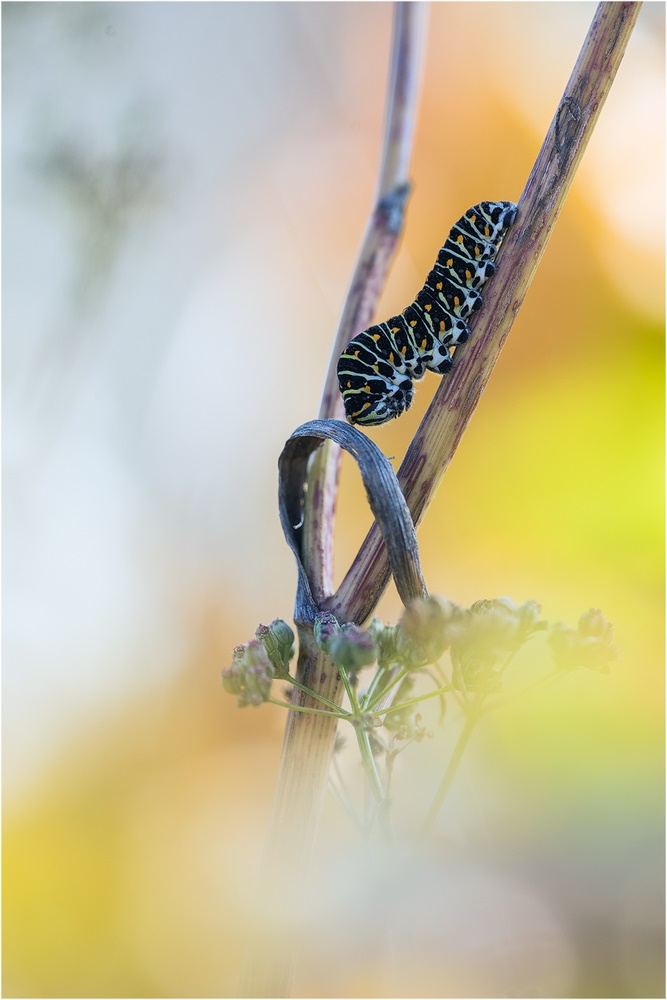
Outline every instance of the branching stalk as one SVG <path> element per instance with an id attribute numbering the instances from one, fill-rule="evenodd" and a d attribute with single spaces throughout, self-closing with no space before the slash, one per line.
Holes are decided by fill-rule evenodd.
<path id="1" fill-rule="evenodd" d="M 604 2 L 599 5 L 576 64 L 520 200 L 518 220 L 503 244 L 496 272 L 485 293 L 484 307 L 470 324 L 473 335 L 448 377 L 442 380 L 399 469 L 398 478 L 416 526 L 421 521 L 475 409 L 535 273 L 620 64 L 642 4 L 629 2 Z M 371 614 L 390 578 L 386 553 L 376 525 L 372 526 L 339 590 L 326 607 L 343 619 L 363 623 Z"/>
<path id="2" fill-rule="evenodd" d="M 638 2 L 600 3 L 571 77 L 520 200 L 518 220 L 503 245 L 496 273 L 485 295 L 485 306 L 471 325 L 473 335 L 448 379 L 443 379 L 398 472 L 399 481 L 415 524 L 420 523 L 478 402 L 534 274 L 621 61 L 641 6 Z M 421 4 L 397 3 L 395 17 L 392 68 L 377 203 L 366 234 L 332 351 L 319 415 L 325 419 L 343 415 L 335 373 L 336 359 L 345 345 L 372 321 L 375 305 L 400 233 L 407 190 L 407 173 L 415 113 L 419 63 Z M 270 835 L 261 875 L 263 905 L 282 914 L 297 872 L 309 863 L 327 784 L 338 719 L 319 714 L 289 713 L 274 803 Z M 339 447 L 328 440 L 311 458 L 301 540 L 301 555 L 316 608 L 333 612 L 339 621 L 363 623 L 370 616 L 390 577 L 389 558 L 376 523 L 372 527 L 337 594 L 333 592 L 333 528 L 340 463 Z M 248 954 L 243 996 L 288 996 L 291 959 L 282 936 L 257 934 Z M 299 622 L 298 680 L 334 705 L 340 702 L 341 682 L 335 663 L 314 642 L 312 624 Z M 428 819 L 432 822 L 447 792 L 478 717 L 479 699 L 474 700 Z M 313 700 L 295 687 L 294 706 L 318 708 Z"/>

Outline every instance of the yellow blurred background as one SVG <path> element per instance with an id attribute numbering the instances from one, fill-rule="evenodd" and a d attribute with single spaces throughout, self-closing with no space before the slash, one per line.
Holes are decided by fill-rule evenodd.
<path id="1" fill-rule="evenodd" d="M 373 198 L 393 10 L 385 3 L 35 4 L 3 3 L 4 381 L 3 994 L 10 997 L 235 996 L 245 944 L 254 932 L 251 904 L 278 765 L 285 713 L 271 706 L 240 711 L 220 687 L 219 672 L 261 621 L 291 616 L 296 573 L 276 516 L 277 457 L 293 428 L 316 415 L 333 333 Z M 574 623 L 591 605 L 614 621 L 622 656 L 608 676 L 578 672 L 541 695 L 488 716 L 468 751 L 432 841 L 408 861 L 369 856 L 333 800 L 327 804 L 322 839 L 328 859 L 294 982 L 294 996 L 664 996 L 664 541 L 664 4 L 647 2 L 548 249 L 474 419 L 418 534 L 428 588 L 465 605 L 487 596 L 540 601 L 545 619 Z M 518 200 L 595 11 L 591 3 L 441 3 L 431 5 L 407 224 L 377 317 L 397 312 L 413 298 L 455 218 L 482 198 Z M 406 844 L 418 829 L 445 767 L 450 716 L 442 733 L 399 757 L 393 803 Z M 344 464 L 337 532 L 337 568 L 341 578 L 370 522 L 357 472 Z M 370 434 L 397 466 L 438 383 L 427 374 L 406 417 Z M 394 622 L 401 604 L 390 590 L 379 613 Z"/>

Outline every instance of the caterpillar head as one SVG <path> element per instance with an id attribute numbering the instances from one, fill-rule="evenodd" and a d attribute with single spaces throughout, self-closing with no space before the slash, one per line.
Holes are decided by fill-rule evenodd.
<path id="1" fill-rule="evenodd" d="M 371 394 L 349 393 L 345 394 L 344 399 L 346 418 L 349 423 L 370 426 L 378 425 L 398 417 L 410 407 L 413 397 L 413 385 L 411 380 L 406 378 L 398 385 L 392 385 L 390 389 L 385 388 L 384 392 Z"/>

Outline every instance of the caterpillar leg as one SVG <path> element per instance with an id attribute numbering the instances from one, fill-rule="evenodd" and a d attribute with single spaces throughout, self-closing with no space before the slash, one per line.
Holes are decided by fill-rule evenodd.
<path id="1" fill-rule="evenodd" d="M 438 345 L 438 348 L 433 353 L 426 366 L 429 370 L 441 375 L 448 373 L 453 368 L 453 359 L 449 348 L 444 345 Z"/>

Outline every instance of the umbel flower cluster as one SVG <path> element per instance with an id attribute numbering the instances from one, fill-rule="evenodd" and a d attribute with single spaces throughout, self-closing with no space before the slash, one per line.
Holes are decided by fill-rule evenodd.
<path id="1" fill-rule="evenodd" d="M 228 668 L 222 671 L 222 684 L 226 691 L 237 696 L 239 708 L 251 705 L 257 706 L 270 699 L 271 687 L 274 679 L 289 678 L 289 664 L 294 655 L 294 634 L 290 626 L 281 619 L 275 618 L 269 626 L 260 624 L 255 633 L 255 639 L 245 644 L 236 646 L 233 651 L 233 662 Z"/>
<path id="2" fill-rule="evenodd" d="M 322 613 L 314 623 L 315 640 L 339 668 L 352 703 L 352 712 L 327 702 L 325 711 L 339 709 L 341 718 L 353 719 L 362 710 L 375 726 L 384 724 L 390 729 L 405 723 L 415 702 L 452 692 L 494 694 L 502 690 L 504 672 L 518 651 L 538 633 L 545 633 L 554 663 L 553 674 L 584 667 L 606 673 L 610 663 L 618 658 L 613 626 L 598 609 L 591 609 L 581 617 L 576 628 L 558 622 L 550 626 L 540 619 L 541 607 L 533 599 L 518 605 L 507 597 L 477 601 L 467 609 L 436 595 L 411 602 L 397 625 L 385 625 L 376 617 L 367 629 L 339 622 L 332 614 Z M 239 707 L 270 702 L 273 680 L 286 680 L 321 701 L 316 693 L 300 684 L 288 669 L 294 654 L 294 634 L 288 623 L 276 618 L 268 626 L 260 624 L 252 641 L 234 648 L 232 664 L 221 673 L 224 690 L 237 696 Z M 412 693 L 417 674 L 426 674 L 434 684 L 434 689 L 416 699 Z M 377 668 L 363 696 L 357 698 L 358 672 L 375 664 Z M 441 660 L 447 652 L 450 666 L 448 671 Z"/>
<path id="3" fill-rule="evenodd" d="M 336 795 L 363 830 L 375 817 L 386 824 L 396 756 L 412 744 L 432 735 L 419 714 L 424 701 L 438 699 L 441 721 L 451 698 L 457 704 L 464 722 L 427 819 L 425 829 L 433 822 L 448 791 L 473 728 L 486 712 L 501 705 L 509 697 L 541 690 L 578 667 L 605 672 L 618 656 L 613 626 L 597 608 L 583 614 L 576 627 L 541 620 L 541 605 L 531 600 L 518 605 L 507 597 L 478 601 L 466 608 L 441 597 L 432 596 L 411 602 L 396 625 L 385 625 L 376 617 L 367 629 L 339 622 L 331 613 L 321 613 L 312 628 L 315 641 L 338 669 L 346 697 L 345 705 L 330 701 L 300 682 L 289 670 L 294 653 L 294 633 L 287 623 L 279 619 L 258 627 L 253 640 L 234 649 L 232 664 L 221 672 L 224 689 L 236 696 L 240 707 L 268 702 L 299 712 L 320 714 L 351 723 L 370 792 L 377 808 L 364 819 L 354 805 L 342 778 L 330 779 Z M 515 655 L 539 634 L 546 640 L 541 651 L 536 647 L 535 663 L 541 665 L 538 679 L 498 699 Z M 285 681 L 310 697 L 304 700 L 272 697 L 275 681 Z M 545 659 L 551 661 L 551 668 L 541 669 Z M 342 739 L 339 732 L 335 740 L 339 749 Z"/>

